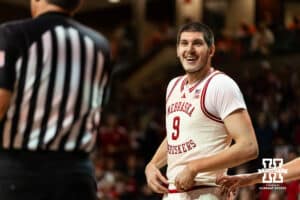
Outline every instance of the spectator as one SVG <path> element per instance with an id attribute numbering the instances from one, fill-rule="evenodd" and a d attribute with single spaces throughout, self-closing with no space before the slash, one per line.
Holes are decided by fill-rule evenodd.
<path id="1" fill-rule="evenodd" d="M 251 45 L 251 50 L 254 55 L 260 56 L 264 57 L 269 55 L 271 51 L 271 47 L 274 42 L 274 35 L 270 29 L 264 23 L 260 23 L 258 26 L 257 31 L 253 36 L 252 38 Z"/>

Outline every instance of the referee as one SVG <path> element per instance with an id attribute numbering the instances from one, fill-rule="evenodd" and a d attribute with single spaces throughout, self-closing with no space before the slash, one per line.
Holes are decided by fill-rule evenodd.
<path id="1" fill-rule="evenodd" d="M 0 27 L 0 181 L 0 200 L 96 200 L 96 188 L 92 165 L 88 156 L 95 144 L 100 118 L 101 106 L 109 74 L 109 46 L 107 40 L 96 32 L 75 21 L 71 17 L 79 6 L 81 0 L 31 0 L 32 19 L 6 23 Z"/>

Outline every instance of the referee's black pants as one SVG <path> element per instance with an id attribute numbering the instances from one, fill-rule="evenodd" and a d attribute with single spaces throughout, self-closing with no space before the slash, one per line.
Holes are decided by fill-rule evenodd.
<path id="1" fill-rule="evenodd" d="M 77 154 L 72 155 L 68 153 L 64 154 L 52 153 L 47 152 L 43 153 L 22 152 L 0 152 L 0 200 L 96 200 L 96 185 L 93 173 L 93 169 L 91 163 L 86 155 L 82 156 Z"/>

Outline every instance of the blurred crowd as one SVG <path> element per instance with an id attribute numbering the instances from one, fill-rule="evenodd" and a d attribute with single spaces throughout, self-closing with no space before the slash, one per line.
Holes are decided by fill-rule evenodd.
<path id="1" fill-rule="evenodd" d="M 218 56 L 225 61 L 255 57 L 267 57 L 272 54 L 298 52 L 300 51 L 300 38 L 298 37 L 300 33 L 300 15 L 295 15 L 289 23 L 285 25 L 282 23 L 274 22 L 270 16 L 263 20 L 256 23 L 258 24 L 250 24 L 243 21 L 235 28 L 230 30 L 224 29 L 226 28 L 213 30 L 214 31 Z M 150 52 L 154 49 L 168 41 L 176 39 L 176 33 L 177 27 L 167 20 L 163 20 L 159 21 L 146 22 L 143 32 L 143 38 L 141 49 L 137 43 L 139 42 L 137 32 L 138 32 L 133 24 L 129 22 L 123 22 L 113 30 L 110 39 L 112 47 L 112 54 L 115 61 L 119 64 L 124 62 L 127 63 L 138 58 L 139 51 L 143 52 L 144 55 Z"/>
<path id="2" fill-rule="evenodd" d="M 243 67 L 243 71 L 237 79 L 245 98 L 251 116 L 253 121 L 260 151 L 259 158 L 235 169 L 231 169 L 230 173 L 235 174 L 244 172 L 253 172 L 263 168 L 262 161 L 263 158 L 280 158 L 287 162 L 299 156 L 300 148 L 300 110 L 298 104 L 300 100 L 299 63 L 293 63 L 275 69 L 269 61 L 263 60 L 256 67 L 256 73 L 250 73 L 249 69 Z M 300 188 L 299 181 L 293 181 L 286 184 L 281 184 L 287 189 L 275 191 L 259 189 L 260 185 L 241 189 L 239 199 L 244 200 L 298 200 L 300 196 Z"/>
<path id="3" fill-rule="evenodd" d="M 272 57 L 279 54 L 300 53 L 300 30 L 299 17 L 295 17 L 292 23 L 286 27 L 275 27 L 265 22 L 261 22 L 254 26 L 241 23 L 240 29 L 230 36 L 223 31 L 216 39 L 217 53 L 215 62 L 221 65 L 235 61 L 240 64 L 254 59 L 260 61 L 254 66 L 239 66 L 239 74 L 234 77 L 243 92 L 256 132 L 260 150 L 259 158 L 237 168 L 228 170 L 232 174 L 255 171 L 262 168 L 262 158 L 281 158 L 286 162 L 299 156 L 300 148 L 300 109 L 299 105 L 300 99 L 300 69 L 299 63 L 289 63 L 279 67 L 272 64 Z M 98 196 L 100 200 L 152 200 L 161 199 L 161 195 L 153 194 L 146 184 L 144 173 L 144 165 L 148 162 L 165 135 L 164 122 L 164 96 L 167 80 L 162 80 L 162 83 L 153 83 L 152 88 L 145 88 L 140 99 L 134 98 L 121 82 L 117 82 L 111 91 L 111 98 L 102 118 L 102 126 L 99 131 L 98 147 L 93 156 L 95 164 L 98 188 Z M 300 198 L 300 185 L 298 180 L 283 185 L 286 190 L 261 190 L 259 185 L 241 189 L 238 193 L 238 200 L 296 200 Z M 127 25 L 127 29 L 120 29 L 112 43 L 115 62 L 117 66 L 127 65 L 135 60 L 134 51 L 130 48 L 136 48 L 134 37 L 129 33 L 133 31 Z M 145 47 L 148 51 L 167 40 L 175 38 L 174 29 L 164 22 L 153 34 L 146 38 Z"/>
<path id="4" fill-rule="evenodd" d="M 272 23 L 271 21 L 265 20 L 260 22 L 256 25 L 248 24 L 244 22 L 241 22 L 237 30 L 232 33 L 227 31 L 221 31 L 220 36 L 217 40 L 216 45 L 220 55 L 225 60 L 252 58 L 265 58 L 275 54 L 298 52 L 300 51 L 300 41 L 299 37 L 300 31 L 300 16 L 294 16 L 292 21 L 286 26 L 280 24 Z"/>

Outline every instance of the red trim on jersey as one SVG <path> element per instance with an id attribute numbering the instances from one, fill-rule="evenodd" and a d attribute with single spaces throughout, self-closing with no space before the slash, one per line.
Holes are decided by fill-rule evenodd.
<path id="1" fill-rule="evenodd" d="M 203 81 L 201 80 L 199 80 L 193 87 L 189 88 L 189 91 L 190 93 L 194 91 L 193 90 Z"/>
<path id="2" fill-rule="evenodd" d="M 181 87 L 180 89 L 182 93 L 182 91 L 183 91 L 185 86 L 187 83 L 187 78 L 186 76 L 182 82 Z"/>
<path id="3" fill-rule="evenodd" d="M 178 77 L 173 86 L 166 98 L 166 102 L 167 102 L 170 96 L 178 83 L 182 78 L 184 76 L 179 76 L 181 77 Z"/>
<path id="4" fill-rule="evenodd" d="M 209 118 L 217 122 L 222 123 L 224 122 L 218 117 L 214 115 L 207 110 L 205 106 L 205 99 L 208 86 L 213 77 L 219 74 L 223 74 L 223 73 L 219 71 L 215 71 L 217 72 L 212 75 L 211 76 L 207 81 L 204 86 L 201 94 L 201 98 L 200 103 L 202 112 Z"/>
<path id="5" fill-rule="evenodd" d="M 203 80 L 203 79 L 199 81 L 194 85 L 194 86 L 189 89 L 190 94 Z M 209 72 L 208 76 L 216 71 L 214 68 L 210 68 L 210 72 L 209 70 L 208 74 Z M 205 76 L 204 80 L 206 78 Z"/>
<path id="6" fill-rule="evenodd" d="M 213 187 L 217 187 L 216 186 L 212 186 L 198 185 L 199 186 L 194 186 L 191 188 L 187 190 L 181 191 L 179 191 L 175 189 L 168 189 L 168 193 L 182 193 L 192 191 L 194 190 L 205 189 Z"/>
<path id="7" fill-rule="evenodd" d="M 190 94 L 192 91 L 193 93 L 193 91 L 206 77 L 205 78 L 200 80 L 194 84 L 195 85 L 190 88 L 189 89 Z M 183 91 L 184 87 L 187 83 L 188 82 L 187 77 L 183 80 L 183 81 L 181 85 L 181 93 Z M 211 68 L 209 72 L 210 75 L 212 73 L 216 70 L 213 68 Z"/>

